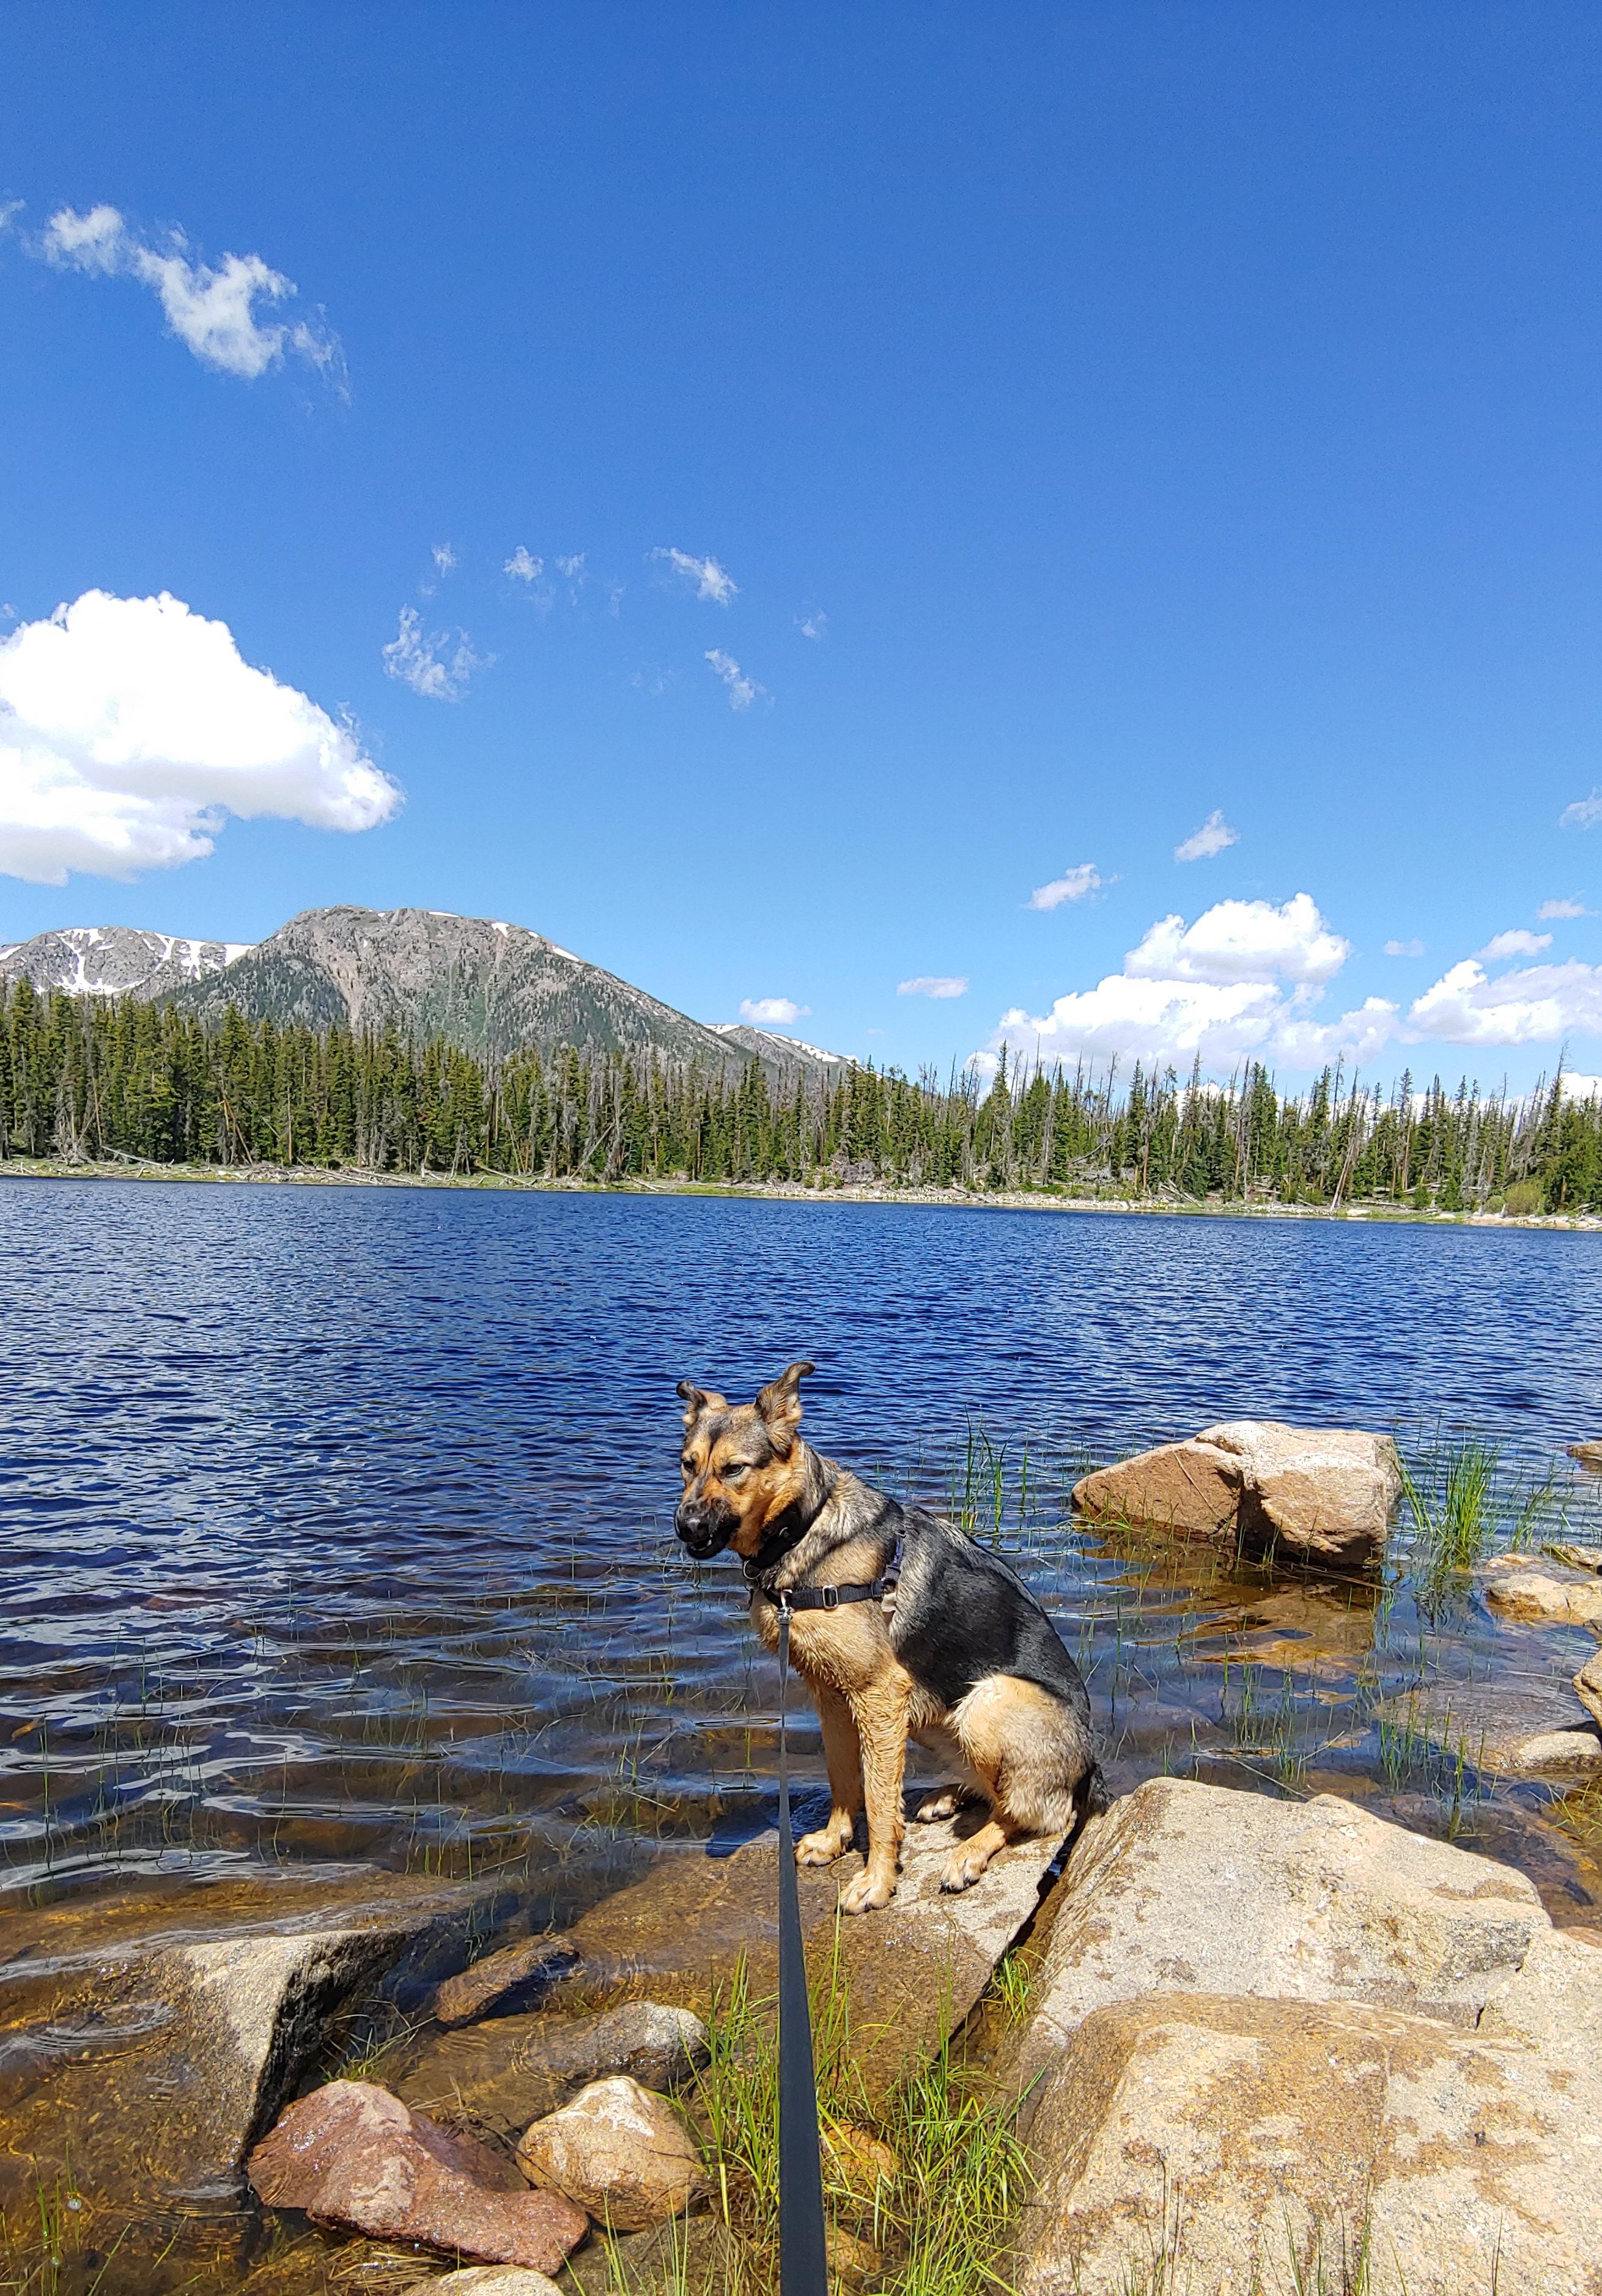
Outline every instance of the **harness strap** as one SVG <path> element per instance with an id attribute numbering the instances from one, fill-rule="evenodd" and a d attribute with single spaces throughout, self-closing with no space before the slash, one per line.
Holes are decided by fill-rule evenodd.
<path id="1" fill-rule="evenodd" d="M 804 1606 L 796 1595 L 778 1597 L 779 1727 L 779 2005 L 778 2060 L 780 2296 L 826 2296 L 828 2277 L 813 2048 L 791 1816 L 786 1725 L 791 1609 Z M 817 1589 L 861 1600 L 869 1589 Z"/>
<path id="2" fill-rule="evenodd" d="M 794 1611 L 832 1611 L 844 1604 L 871 1601 L 882 1602 L 896 1583 L 893 1578 L 881 1578 L 872 1582 L 793 1588 L 774 1598 L 783 1612 L 786 1608 Z"/>

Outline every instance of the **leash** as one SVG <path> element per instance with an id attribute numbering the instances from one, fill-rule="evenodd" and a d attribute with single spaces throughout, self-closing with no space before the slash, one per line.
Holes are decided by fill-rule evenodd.
<path id="1" fill-rule="evenodd" d="M 778 2057 L 780 2296 L 826 2296 L 828 2283 L 814 2056 L 801 1933 L 791 1812 L 786 1729 L 790 1629 L 793 1596 L 778 1596 L 779 1730 L 779 2015 Z"/>

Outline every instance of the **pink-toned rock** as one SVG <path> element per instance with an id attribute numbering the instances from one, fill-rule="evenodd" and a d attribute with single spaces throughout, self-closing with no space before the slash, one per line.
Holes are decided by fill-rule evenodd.
<path id="1" fill-rule="evenodd" d="M 1243 1421 L 1218 1424 L 1183 1442 L 1158 1447 L 1082 1479 L 1072 1494 L 1076 1507 L 1089 1517 L 1160 1527 L 1187 1537 L 1227 1539 L 1255 1553 L 1272 1549 L 1286 1559 L 1351 1564 L 1367 1561 L 1381 1547 L 1401 1487 L 1400 1462 L 1391 1439 L 1353 1430 L 1298 1430 L 1282 1423 Z"/>
<path id="2" fill-rule="evenodd" d="M 1573 1678 L 1573 1687 L 1581 1703 L 1598 1725 L 1602 1726 L 1602 1649 L 1598 1649 Z"/>
<path id="3" fill-rule="evenodd" d="M 566 2106 L 534 2122 L 525 2133 L 516 2156 L 525 2174 L 559 2190 L 611 2230 L 638 2231 L 683 2214 L 709 2190 L 699 2151 L 667 2101 L 624 2076 L 589 2084 Z"/>
<path id="4" fill-rule="evenodd" d="M 301 2210 L 315 2222 L 391 2241 L 414 2241 L 459 2257 L 554 2273 L 588 2230 L 584 2212 L 557 2193 L 528 2190 L 504 2153 L 481 2142 L 448 2131 L 374 2083 L 336 2080 L 293 2103 L 248 2160 L 251 2185 L 267 2205 Z"/>

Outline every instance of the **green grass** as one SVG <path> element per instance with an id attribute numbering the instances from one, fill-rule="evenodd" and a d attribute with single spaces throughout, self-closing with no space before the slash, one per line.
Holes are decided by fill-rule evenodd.
<path id="1" fill-rule="evenodd" d="M 879 2251 L 867 2283 L 888 2296 L 976 2296 L 1003 2285 L 997 2270 L 1023 2194 L 1023 2159 L 1009 2107 L 948 2043 L 876 2109 L 871 2104 L 853 2052 L 850 1995 L 836 1948 L 813 1973 L 811 1990 L 827 2218 L 831 2228 Z M 735 2236 L 738 2277 L 750 2296 L 764 2296 L 777 2286 L 777 2048 L 770 2003 L 753 1997 L 743 1962 L 715 1999 L 708 2021 L 709 2062 L 687 2102 L 701 2131 L 712 2182 L 714 2210 Z M 893 2172 L 869 2176 L 850 2149 L 852 2132 L 889 2149 Z M 1023 2000 L 1016 1972 L 1002 1984 L 1003 1999 Z"/>

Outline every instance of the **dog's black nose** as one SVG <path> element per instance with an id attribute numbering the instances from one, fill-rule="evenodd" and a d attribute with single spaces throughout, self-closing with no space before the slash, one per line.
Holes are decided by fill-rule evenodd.
<path id="1" fill-rule="evenodd" d="M 702 1502 L 686 1499 L 676 1510 L 675 1522 L 678 1537 L 694 1557 L 705 1559 L 719 1550 L 727 1541 L 730 1527 L 723 1519 L 725 1511 Z"/>

